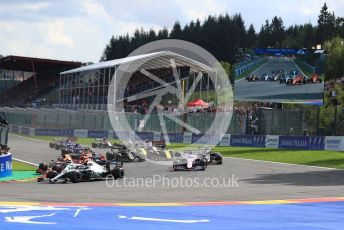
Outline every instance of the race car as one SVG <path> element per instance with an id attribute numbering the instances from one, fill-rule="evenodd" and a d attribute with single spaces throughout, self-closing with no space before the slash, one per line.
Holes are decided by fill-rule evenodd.
<path id="1" fill-rule="evenodd" d="M 49 142 L 49 147 L 52 148 L 56 148 L 54 149 L 59 150 L 67 146 L 68 145 L 75 143 L 77 140 L 77 138 L 75 137 L 69 137 L 67 138 L 54 138 L 52 142 Z"/>
<path id="2" fill-rule="evenodd" d="M 264 73 L 260 76 L 260 80 L 263 81 L 270 81 L 272 77 L 273 76 L 266 73 Z"/>
<path id="3" fill-rule="evenodd" d="M 106 152 L 106 159 L 110 161 L 116 160 L 114 161 L 131 162 L 140 162 L 145 161 L 145 151 L 139 150 L 133 147 L 129 147 L 129 149 L 126 145 L 122 144 L 115 144 L 111 149 L 111 151 Z"/>
<path id="4" fill-rule="evenodd" d="M 307 82 L 307 78 L 304 76 L 300 74 L 297 75 L 292 78 L 286 79 L 286 85 L 297 85 L 306 84 Z"/>
<path id="5" fill-rule="evenodd" d="M 69 139 L 67 138 L 53 138 L 53 141 L 49 142 L 49 147 L 52 148 L 56 148 L 54 149 L 59 150 L 63 144 L 64 143 Z"/>
<path id="6" fill-rule="evenodd" d="M 107 138 L 103 137 L 105 138 L 95 139 L 95 142 L 92 142 L 92 148 L 111 148 L 112 146 L 112 145 Z"/>
<path id="7" fill-rule="evenodd" d="M 313 73 L 310 78 L 309 81 L 309 83 L 322 83 L 322 80 L 317 73 Z"/>
<path id="8" fill-rule="evenodd" d="M 87 147 L 81 149 L 76 152 L 72 152 L 68 153 L 63 152 L 61 155 L 62 156 L 62 160 L 67 161 L 65 160 L 69 160 L 75 163 L 83 163 L 90 160 L 95 161 L 102 160 L 106 159 L 105 158 L 104 154 L 96 153 L 89 148 Z"/>
<path id="9" fill-rule="evenodd" d="M 147 158 L 153 160 L 171 160 L 172 158 L 172 153 L 171 155 L 172 150 L 161 148 L 159 148 L 154 146 L 151 148 L 146 149 L 147 154 Z"/>
<path id="10" fill-rule="evenodd" d="M 166 144 L 165 141 L 152 141 L 152 146 L 158 147 L 161 148 L 166 148 Z"/>
<path id="11" fill-rule="evenodd" d="M 187 152 L 178 152 L 174 153 L 173 168 L 174 171 L 190 171 L 194 170 L 195 171 L 202 171 L 206 169 L 207 167 L 207 160 L 204 155 L 199 153 L 190 151 L 185 151 Z"/>
<path id="12" fill-rule="evenodd" d="M 299 71 L 297 70 L 291 70 L 289 74 L 293 76 L 295 76 L 299 74 Z"/>
<path id="13" fill-rule="evenodd" d="M 124 177 L 124 171 L 121 162 L 117 162 L 116 164 L 111 164 L 107 161 L 105 165 L 101 165 L 95 162 L 91 161 L 86 164 L 80 164 L 70 163 L 66 164 L 64 168 L 59 172 L 52 169 L 42 176 L 37 179 L 38 182 L 55 183 L 65 183 L 70 182 L 75 183 L 92 181 L 110 179 L 114 179 L 116 180 Z"/>
<path id="14" fill-rule="evenodd" d="M 285 79 L 285 73 L 284 72 L 276 74 L 272 80 L 275 81 L 282 81 L 280 80 Z"/>
<path id="15" fill-rule="evenodd" d="M 200 152 L 204 155 L 207 160 L 207 163 L 213 165 L 221 165 L 223 160 L 222 154 L 218 152 L 214 152 L 212 148 L 210 147 L 205 146 L 205 147 L 200 148 Z"/>
<path id="16" fill-rule="evenodd" d="M 250 75 L 245 78 L 248 82 L 260 81 L 261 79 L 254 74 Z"/>
<path id="17" fill-rule="evenodd" d="M 76 153 L 79 154 L 84 151 L 84 147 L 83 147 L 79 144 L 78 143 L 68 142 L 70 143 L 66 143 L 61 149 L 61 154 L 65 153 L 68 154 Z"/>

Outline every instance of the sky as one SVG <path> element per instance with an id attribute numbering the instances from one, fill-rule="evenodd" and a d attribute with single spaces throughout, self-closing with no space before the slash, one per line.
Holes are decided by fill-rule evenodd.
<path id="1" fill-rule="evenodd" d="M 203 21 L 209 14 L 216 15 L 227 13 L 231 15 L 241 13 L 247 27 L 252 23 L 258 31 L 266 19 L 270 20 L 276 15 L 282 17 L 286 26 L 311 22 L 316 25 L 319 12 L 325 0 L 197 0 L 76 0 L 0 0 L 0 56 L 14 55 L 86 62 L 98 62 L 105 47 L 112 35 L 132 34 L 136 28 L 153 29 L 157 30 L 166 27 L 170 30 L 177 19 L 183 25 L 193 20 L 199 19 Z M 344 0 L 327 0 L 326 2 L 330 11 L 334 11 L 337 16 L 344 16 Z"/>

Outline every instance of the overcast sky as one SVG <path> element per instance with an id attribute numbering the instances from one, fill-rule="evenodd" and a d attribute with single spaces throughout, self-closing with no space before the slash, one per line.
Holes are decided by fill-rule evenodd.
<path id="1" fill-rule="evenodd" d="M 252 22 L 258 31 L 264 21 L 276 15 L 282 17 L 286 26 L 309 22 L 316 24 L 318 14 L 325 0 L 191 0 L 110 0 L 106 1 L 78 0 L 57 0 L 53 1 L 43 0 L 0 0 L 0 55 L 15 55 L 79 61 L 85 62 L 89 61 L 98 62 L 104 48 L 112 35 L 132 34 L 136 28 L 155 29 L 166 27 L 170 29 L 177 20 L 183 25 L 191 20 L 204 19 L 208 14 L 217 15 L 225 13 L 232 15 L 236 13 L 241 13 L 247 27 Z M 344 16 L 344 0 L 327 0 L 328 8 L 338 16 Z"/>

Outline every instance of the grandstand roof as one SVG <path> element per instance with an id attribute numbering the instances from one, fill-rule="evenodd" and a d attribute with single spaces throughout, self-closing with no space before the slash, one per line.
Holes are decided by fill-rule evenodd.
<path id="1" fill-rule="evenodd" d="M 65 61 L 37 58 L 30 57 L 16 56 L 11 55 L 4 57 L 0 58 L 0 69 L 13 70 L 17 71 L 30 72 L 40 72 L 55 69 L 65 70 L 68 69 L 80 67 L 82 63 L 80 62 Z"/>
<path id="2" fill-rule="evenodd" d="M 190 66 L 191 70 L 201 71 L 212 72 L 216 71 L 216 69 L 202 63 L 170 51 L 162 51 L 134 56 L 129 56 L 124 58 L 107 61 L 85 66 L 67 71 L 60 73 L 63 74 L 74 73 L 105 68 L 118 66 L 120 65 L 124 67 L 126 71 L 131 72 L 135 71 L 139 68 L 150 69 L 158 68 L 171 67 L 171 59 L 174 59 L 177 66 L 186 66 L 184 65 Z"/>

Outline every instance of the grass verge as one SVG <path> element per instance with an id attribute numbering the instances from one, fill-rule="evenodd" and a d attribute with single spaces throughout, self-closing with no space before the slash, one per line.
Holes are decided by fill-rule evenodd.
<path id="1" fill-rule="evenodd" d="M 21 162 L 14 160 L 12 162 L 12 167 L 13 171 L 35 171 L 36 169 L 36 167 L 32 165 Z"/>

